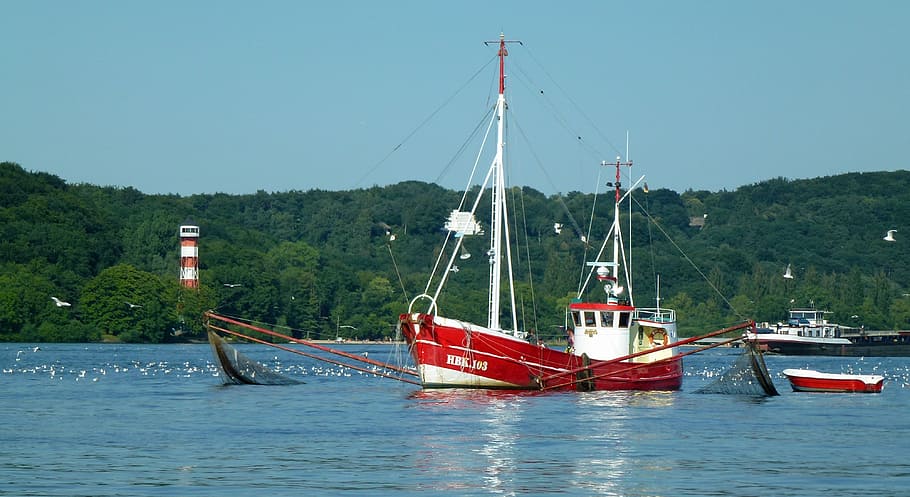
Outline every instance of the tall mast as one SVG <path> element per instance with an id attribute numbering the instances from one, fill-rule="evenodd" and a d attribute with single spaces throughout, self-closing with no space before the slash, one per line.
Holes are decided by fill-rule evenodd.
<path id="1" fill-rule="evenodd" d="M 507 228 L 504 223 L 507 213 L 503 159 L 504 151 L 504 122 L 506 105 L 505 94 L 505 58 L 508 54 L 506 47 L 506 42 L 514 42 L 505 40 L 504 34 L 500 34 L 499 42 L 484 42 L 487 44 L 498 43 L 499 71 L 499 91 L 496 105 L 497 127 L 497 140 L 496 153 L 491 166 L 492 173 L 491 192 L 491 209 L 492 215 L 490 248 L 489 252 L 490 262 L 490 273 L 488 307 L 488 327 L 492 329 L 501 329 L 500 318 L 501 299 L 502 247 L 503 235 L 508 236 Z M 517 331 L 517 315 L 512 277 L 511 253 L 508 249 L 508 240 L 506 240 L 507 249 L 506 254 L 508 265 L 511 302 L 513 331 Z"/>
<path id="2" fill-rule="evenodd" d="M 601 262 L 587 263 L 590 265 L 598 267 L 598 279 L 609 282 L 607 290 L 608 298 L 613 299 L 618 298 L 619 292 L 623 290 L 619 286 L 621 269 L 620 258 L 620 251 L 622 243 L 621 235 L 620 214 L 620 203 L 622 198 L 621 191 L 621 175 L 620 168 L 623 166 L 632 167 L 632 161 L 621 162 L 621 158 L 617 157 L 615 164 L 603 161 L 601 166 L 606 166 L 611 165 L 615 166 L 615 181 L 606 185 L 613 187 L 615 192 L 614 218 L 611 231 L 613 232 L 613 256 L 611 262 Z M 608 267 L 612 267 L 612 274 L 608 274 Z M 631 288 L 629 288 L 630 294 L 630 303 L 631 301 Z M 631 281 L 627 281 L 627 285 L 631 285 Z"/>

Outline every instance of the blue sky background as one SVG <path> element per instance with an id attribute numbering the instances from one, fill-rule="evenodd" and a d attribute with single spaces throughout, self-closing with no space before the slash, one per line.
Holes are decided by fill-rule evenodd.
<path id="1" fill-rule="evenodd" d="M 525 44 L 510 48 L 508 93 L 516 118 L 509 134 L 531 143 L 531 155 L 513 155 L 513 182 L 546 192 L 593 191 L 599 161 L 625 154 L 626 131 L 630 132 L 631 157 L 652 188 L 721 190 L 777 177 L 808 178 L 857 171 L 889 171 L 908 168 L 908 117 L 910 113 L 910 1 L 578 1 L 574 2 L 386 1 L 22 1 L 0 0 L 0 160 L 17 162 L 28 170 L 50 172 L 70 182 L 134 187 L 146 193 L 244 193 L 318 189 L 345 190 L 419 179 L 462 189 L 474 149 L 456 154 L 491 103 L 495 50 L 482 44 L 504 34 Z"/>

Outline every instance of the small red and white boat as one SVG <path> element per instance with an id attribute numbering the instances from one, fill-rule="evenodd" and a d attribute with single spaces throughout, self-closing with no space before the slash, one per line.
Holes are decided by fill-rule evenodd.
<path id="1" fill-rule="evenodd" d="M 794 391 L 809 392 L 826 392 L 847 393 L 851 392 L 878 393 L 882 392 L 884 377 L 879 375 L 845 374 L 827 373 L 804 369 L 786 369 L 782 372 L 788 379 Z"/>

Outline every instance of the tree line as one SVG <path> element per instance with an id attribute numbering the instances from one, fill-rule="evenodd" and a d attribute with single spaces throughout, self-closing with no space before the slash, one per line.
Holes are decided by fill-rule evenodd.
<path id="1" fill-rule="evenodd" d="M 147 195 L 135 189 L 69 183 L 49 173 L 27 171 L 16 163 L 2 162 L 0 174 L 0 340 L 27 342 L 68 341 L 115 341 L 149 343 L 204 339 L 203 312 L 207 310 L 285 328 L 290 335 L 315 339 L 354 338 L 379 340 L 394 337 L 397 314 L 407 311 L 409 299 L 423 292 L 442 237 L 444 221 L 462 193 L 417 180 L 348 191 L 313 190 L 247 194 Z M 635 304 L 652 307 L 659 292 L 661 305 L 677 309 L 681 334 L 694 335 L 747 319 L 774 322 L 785 318 L 789 307 L 811 306 L 831 311 L 831 320 L 872 329 L 910 329 L 910 248 L 910 229 L 901 223 L 910 217 L 910 172 L 849 173 L 801 181 L 777 178 L 727 191 L 688 190 L 680 193 L 665 189 L 634 193 L 631 214 Z M 612 217 L 612 203 L 581 192 L 547 195 L 528 187 L 514 189 L 522 225 L 514 225 L 520 317 L 522 327 L 545 338 L 561 336 L 567 303 L 575 296 L 593 240 L 602 240 Z M 487 265 L 483 240 L 467 239 L 465 250 L 477 256 L 463 260 L 438 304 L 444 314 L 485 321 Z M 200 289 L 179 286 L 179 225 L 199 225 Z M 898 229 L 895 243 L 882 240 L 887 229 Z M 58 307 L 51 296 L 71 304 Z M 794 278 L 782 277 L 789 264 Z"/>

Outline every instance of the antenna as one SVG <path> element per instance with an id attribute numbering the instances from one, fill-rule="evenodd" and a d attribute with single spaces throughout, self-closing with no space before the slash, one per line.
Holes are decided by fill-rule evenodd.
<path id="1" fill-rule="evenodd" d="M 629 267 L 632 268 L 632 203 L 631 200 L 628 204 L 629 215 L 628 216 L 629 229 L 628 233 L 629 233 L 627 244 L 629 248 L 629 253 L 628 257 L 629 261 Z M 629 144 L 630 140 L 629 138 L 630 134 L 628 130 L 626 132 L 626 160 L 628 161 L 629 169 L 629 181 L 632 182 L 632 162 L 629 153 Z M 632 295 L 632 277 L 634 273 L 630 271 L 627 271 L 627 284 L 629 288 L 629 294 Z M 631 186 L 628 192 L 631 193 Z"/>

